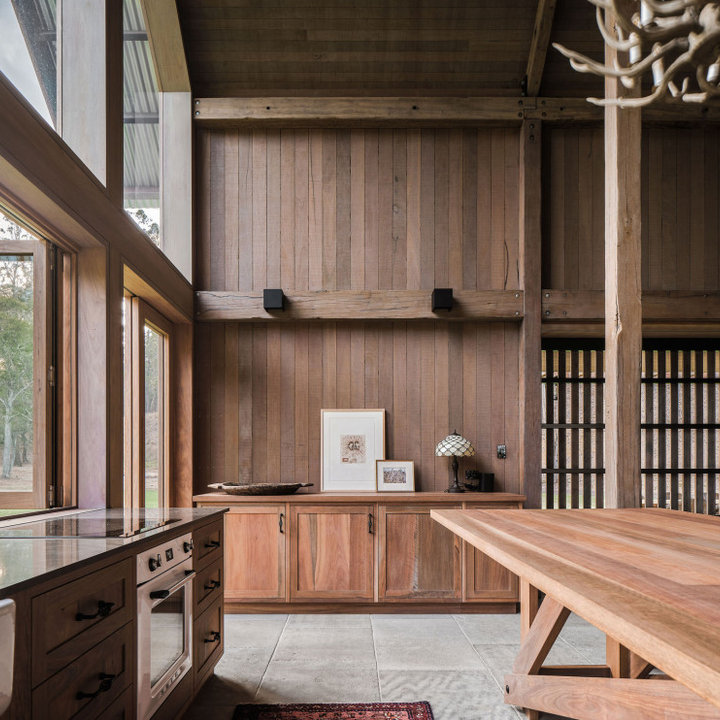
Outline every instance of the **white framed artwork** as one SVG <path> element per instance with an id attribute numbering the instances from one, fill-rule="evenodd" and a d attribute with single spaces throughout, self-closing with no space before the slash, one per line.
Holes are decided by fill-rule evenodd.
<path id="1" fill-rule="evenodd" d="M 414 461 L 378 460 L 376 463 L 376 479 L 378 492 L 414 492 Z"/>
<path id="2" fill-rule="evenodd" d="M 321 414 L 321 491 L 348 492 L 376 491 L 376 461 L 385 458 L 385 409 L 322 409 Z"/>

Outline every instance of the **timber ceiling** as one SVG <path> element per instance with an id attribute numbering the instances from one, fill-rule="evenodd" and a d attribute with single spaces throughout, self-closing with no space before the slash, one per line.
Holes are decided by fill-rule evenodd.
<path id="1" fill-rule="evenodd" d="M 519 96 L 528 61 L 538 0 L 177 0 L 194 95 L 198 97 L 387 95 L 472 95 Z M 592 6 L 585 0 L 558 0 L 550 39 L 601 58 L 603 43 L 597 30 Z M 571 96 L 602 92 L 602 82 L 575 73 L 553 48 L 548 50 L 547 73 L 540 88 L 540 95 Z"/>

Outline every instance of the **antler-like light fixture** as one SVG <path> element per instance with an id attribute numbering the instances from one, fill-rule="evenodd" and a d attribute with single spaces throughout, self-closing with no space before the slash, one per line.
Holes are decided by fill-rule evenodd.
<path id="1" fill-rule="evenodd" d="M 618 78 L 626 88 L 634 88 L 648 72 L 652 74 L 652 92 L 641 97 L 627 97 L 603 99 L 588 98 L 589 102 L 598 105 L 617 105 L 621 107 L 642 107 L 661 99 L 690 103 L 702 103 L 720 99 L 720 3 L 701 0 L 588 0 L 596 7 L 597 23 L 605 42 L 620 53 L 625 54 L 626 60 L 609 65 L 602 64 L 556 43 L 552 45 L 569 59 L 572 66 L 576 71 Z"/>

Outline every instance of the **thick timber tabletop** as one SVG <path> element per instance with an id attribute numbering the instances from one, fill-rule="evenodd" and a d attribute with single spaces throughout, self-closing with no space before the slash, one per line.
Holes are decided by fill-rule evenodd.
<path id="1" fill-rule="evenodd" d="M 720 518 L 658 509 L 544 510 L 432 510 L 430 516 L 522 578 L 523 643 L 512 674 L 506 677 L 506 701 L 520 706 L 580 718 L 720 718 Z M 542 667 L 542 663 L 571 610 L 602 630 L 608 638 L 608 665 L 567 669 Z M 678 682 L 658 682 L 650 673 L 653 667 Z M 536 588 L 548 595 L 538 609 Z M 529 717 L 538 717 L 536 710 L 529 710 Z"/>

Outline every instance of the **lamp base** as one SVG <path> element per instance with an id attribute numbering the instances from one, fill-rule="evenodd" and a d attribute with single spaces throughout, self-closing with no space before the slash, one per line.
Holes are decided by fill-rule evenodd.
<path id="1" fill-rule="evenodd" d="M 451 485 L 446 492 L 451 493 L 463 493 L 465 492 L 464 488 L 463 488 L 458 485 Z"/>
<path id="2" fill-rule="evenodd" d="M 453 481 L 449 488 L 448 488 L 447 492 L 452 493 L 464 493 L 464 488 L 460 485 L 458 477 L 458 469 L 459 465 L 458 461 L 457 456 L 453 456 L 452 463 L 453 477 Z"/>

